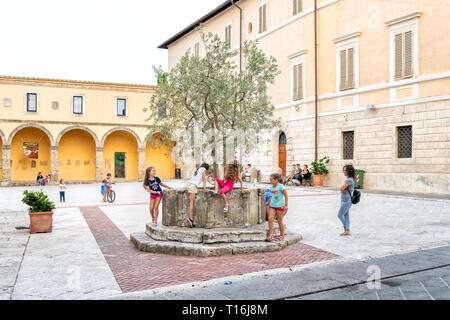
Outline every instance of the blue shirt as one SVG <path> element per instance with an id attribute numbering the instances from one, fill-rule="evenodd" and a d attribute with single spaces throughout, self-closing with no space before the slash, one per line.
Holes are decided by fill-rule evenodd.
<path id="1" fill-rule="evenodd" d="M 155 179 L 154 180 L 150 180 L 150 179 L 145 182 L 145 186 L 147 186 L 151 189 L 150 190 L 157 192 L 158 191 L 162 193 L 162 189 L 160 185 L 161 181 L 159 177 L 155 177 Z"/>
<path id="2" fill-rule="evenodd" d="M 271 194 L 270 189 L 266 189 L 265 192 L 265 202 L 267 203 L 270 199 L 272 196 L 272 192 Z"/>
<path id="3" fill-rule="evenodd" d="M 285 198 L 283 192 L 285 189 L 284 185 L 281 184 L 281 183 L 277 183 L 279 184 L 275 187 L 271 186 L 270 190 L 272 193 L 272 199 L 270 204 L 272 208 L 280 208 L 285 206 Z"/>

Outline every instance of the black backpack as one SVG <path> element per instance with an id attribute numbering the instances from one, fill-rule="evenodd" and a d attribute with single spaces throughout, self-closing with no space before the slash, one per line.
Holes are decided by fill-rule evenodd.
<path id="1" fill-rule="evenodd" d="M 351 198 L 352 204 L 358 204 L 360 202 L 361 194 L 359 190 L 355 189 L 354 188 L 353 196 L 351 193 L 349 189 L 347 189 L 349 193 Z"/>

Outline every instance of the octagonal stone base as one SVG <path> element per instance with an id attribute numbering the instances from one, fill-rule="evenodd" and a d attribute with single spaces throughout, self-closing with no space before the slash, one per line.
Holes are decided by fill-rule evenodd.
<path id="1" fill-rule="evenodd" d="M 191 229 L 178 227 L 169 227 L 161 226 L 153 227 L 148 223 L 146 233 L 135 233 L 130 236 L 131 240 L 140 251 L 185 256 L 207 257 L 229 255 L 279 251 L 301 240 L 303 236 L 287 232 L 285 234 L 285 241 L 281 242 L 266 242 L 268 226 L 266 223 L 250 228 L 218 228 L 214 229 L 198 228 Z M 279 227 L 275 225 L 274 235 L 279 236 Z"/>

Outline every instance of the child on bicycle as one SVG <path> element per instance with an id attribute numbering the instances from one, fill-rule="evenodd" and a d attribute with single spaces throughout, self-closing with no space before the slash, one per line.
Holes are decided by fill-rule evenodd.
<path id="1" fill-rule="evenodd" d="M 270 191 L 272 192 L 272 196 L 269 201 L 270 210 L 269 213 L 269 234 L 265 241 L 274 241 L 274 224 L 275 216 L 277 217 L 277 221 L 279 225 L 280 231 L 280 236 L 275 240 L 280 241 L 284 241 L 284 236 L 285 228 L 284 224 L 283 219 L 288 210 L 288 195 L 286 190 L 282 183 L 282 178 L 280 174 L 275 173 L 270 176 L 270 181 L 271 185 Z"/>
<path id="2" fill-rule="evenodd" d="M 109 194 L 112 187 L 112 184 L 111 173 L 108 173 L 106 177 L 107 178 L 103 180 L 104 182 L 104 187 L 105 191 L 103 197 L 103 202 L 106 202 L 107 195 Z"/>
<path id="3" fill-rule="evenodd" d="M 145 176 L 143 185 L 146 190 L 151 194 L 150 199 L 150 203 L 149 207 L 152 220 L 152 225 L 157 227 L 157 221 L 159 213 L 159 205 L 163 196 L 163 191 L 161 187 L 162 186 L 168 189 L 174 189 L 161 182 L 160 178 L 156 176 L 156 169 L 153 167 L 148 167 L 145 172 Z"/>

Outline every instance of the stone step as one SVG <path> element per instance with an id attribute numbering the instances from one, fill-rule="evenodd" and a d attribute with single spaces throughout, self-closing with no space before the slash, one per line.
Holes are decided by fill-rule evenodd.
<path id="1" fill-rule="evenodd" d="M 247 228 L 217 228 L 213 229 L 173 227 L 159 226 L 154 227 L 151 224 L 147 224 L 146 229 L 146 234 L 151 238 L 157 241 L 173 241 L 186 243 L 199 244 L 229 243 L 258 242 L 265 241 L 268 233 L 268 224 L 267 223 Z M 276 223 L 274 226 L 274 235 L 277 236 L 280 234 L 279 227 Z"/>
<path id="2" fill-rule="evenodd" d="M 184 243 L 177 241 L 159 241 L 150 237 L 145 233 L 135 233 L 130 235 L 130 240 L 133 242 L 137 249 L 144 252 L 182 256 L 213 257 L 218 256 L 244 254 L 279 251 L 290 245 L 296 243 L 302 239 L 302 235 L 294 234 L 286 235 L 284 242 L 268 242 L 264 241 L 252 242 L 230 243 L 214 243 L 212 244 Z"/>

